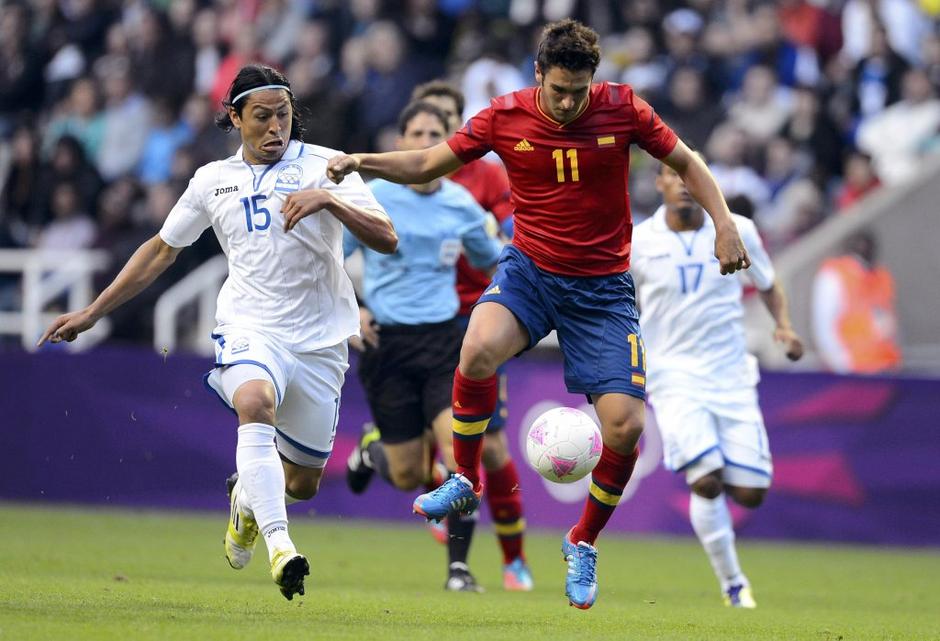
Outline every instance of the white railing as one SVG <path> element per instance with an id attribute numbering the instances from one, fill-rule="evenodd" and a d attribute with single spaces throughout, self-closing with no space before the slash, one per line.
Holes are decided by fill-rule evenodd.
<path id="1" fill-rule="evenodd" d="M 218 255 L 208 260 L 172 286 L 157 300 L 154 312 L 154 349 L 164 353 L 175 351 L 180 340 L 178 317 L 181 311 L 190 304 L 197 303 L 197 313 L 198 317 L 195 337 L 200 338 L 188 347 L 201 354 L 212 355 L 211 342 L 207 339 L 215 326 L 216 301 L 221 285 L 228 273 L 227 258 L 223 255 Z"/>
<path id="2" fill-rule="evenodd" d="M 92 302 L 95 295 L 93 280 L 94 273 L 105 269 L 110 262 L 110 255 L 104 250 L 73 250 L 65 251 L 14 249 L 0 250 L 0 273 L 21 274 L 22 302 L 19 309 L 0 311 L 0 334 L 20 336 L 23 348 L 29 351 L 35 351 L 35 344 L 45 329 L 61 312 L 48 312 L 44 309 L 48 304 L 63 295 L 67 295 L 67 308 L 71 311 L 83 308 Z M 83 333 L 75 342 L 67 344 L 68 349 L 75 351 L 86 349 L 106 338 L 110 332 L 110 322 L 103 318 L 90 331 Z"/>

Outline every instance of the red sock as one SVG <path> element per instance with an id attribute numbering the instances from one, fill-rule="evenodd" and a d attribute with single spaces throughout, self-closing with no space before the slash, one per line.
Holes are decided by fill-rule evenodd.
<path id="1" fill-rule="evenodd" d="M 504 563 L 508 564 L 518 557 L 524 558 L 522 547 L 526 519 L 523 518 L 521 493 L 517 471 L 513 461 L 509 459 L 503 467 L 494 471 L 485 471 L 487 490 L 487 497 L 494 525 L 504 557 Z"/>
<path id="2" fill-rule="evenodd" d="M 599 533 L 605 526 L 617 505 L 624 489 L 631 476 L 640 451 L 636 448 L 631 455 L 621 455 L 604 444 L 599 462 L 592 472 L 592 482 L 581 518 L 572 530 L 570 540 L 574 542 L 584 541 L 593 545 Z"/>
<path id="3" fill-rule="evenodd" d="M 463 376 L 458 367 L 455 371 L 453 393 L 453 442 L 454 456 L 457 466 L 457 472 L 463 475 L 473 483 L 476 491 L 480 490 L 479 468 L 481 459 L 483 435 L 497 404 L 498 381 L 496 374 L 484 380 L 475 380 Z"/>

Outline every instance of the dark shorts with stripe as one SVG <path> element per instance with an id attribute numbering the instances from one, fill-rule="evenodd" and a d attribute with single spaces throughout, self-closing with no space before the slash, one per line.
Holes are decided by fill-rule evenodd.
<path id="1" fill-rule="evenodd" d="M 435 417 L 451 407 L 454 371 L 458 363 L 464 329 L 455 319 L 440 323 L 417 325 L 383 325 L 380 332 L 378 349 L 368 347 L 359 360 L 358 376 L 363 386 L 372 415 L 383 441 L 392 444 L 402 443 L 422 436 Z"/>
<path id="2" fill-rule="evenodd" d="M 627 272 L 595 277 L 576 277 L 554 274 L 540 269 L 516 247 L 509 245 L 503 251 L 491 284 L 477 302 L 497 302 L 511 311 L 526 329 L 529 335 L 529 350 L 554 329 L 557 333 L 564 360 L 564 376 L 568 392 L 588 395 L 612 392 L 624 393 L 641 399 L 645 399 L 645 351 L 641 340 L 633 277 Z"/>

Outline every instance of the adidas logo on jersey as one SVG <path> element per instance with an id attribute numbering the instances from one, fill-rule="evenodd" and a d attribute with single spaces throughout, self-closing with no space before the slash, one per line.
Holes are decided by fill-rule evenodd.
<path id="1" fill-rule="evenodd" d="M 495 286 L 485 291 L 483 295 L 496 295 L 501 293 L 501 291 L 498 285 Z"/>
<path id="2" fill-rule="evenodd" d="M 535 150 L 534 146 L 530 143 L 524 138 L 514 146 L 514 151 L 533 151 Z"/>

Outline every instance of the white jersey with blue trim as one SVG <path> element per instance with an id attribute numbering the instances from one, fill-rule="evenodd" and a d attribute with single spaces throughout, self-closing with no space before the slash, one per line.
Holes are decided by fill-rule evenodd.
<path id="1" fill-rule="evenodd" d="M 758 380 L 756 361 L 747 351 L 743 323 L 742 278 L 737 275 L 721 275 L 718 261 L 714 256 L 715 228 L 708 215 L 699 230 L 675 232 L 666 225 L 665 207 L 661 206 L 652 217 L 634 229 L 630 270 L 635 280 L 643 340 L 647 351 L 647 389 L 650 394 L 673 392 L 696 396 L 710 391 L 736 389 L 755 386 Z M 732 215 L 751 260 L 751 268 L 741 273 L 763 291 L 772 287 L 775 279 L 774 269 L 752 221 L 739 215 Z"/>
<path id="2" fill-rule="evenodd" d="M 359 332 L 358 308 L 353 287 L 343 267 L 343 225 L 326 209 L 303 218 L 291 231 L 285 232 L 281 207 L 288 193 L 305 189 L 327 189 L 348 202 L 361 207 L 385 212 L 358 174 L 350 174 L 339 186 L 326 179 L 327 160 L 342 152 L 291 140 L 280 161 L 270 165 L 250 165 L 243 159 L 241 147 L 232 157 L 207 164 L 196 171 L 186 190 L 168 216 L 159 235 L 171 247 L 185 247 L 196 241 L 205 229 L 211 225 L 228 260 L 229 274 L 217 298 L 217 334 L 241 327 L 258 331 L 296 352 L 309 352 L 337 344 Z"/>

